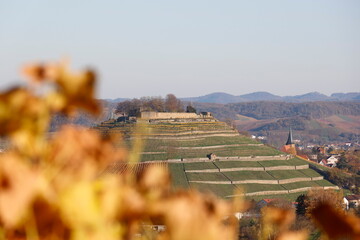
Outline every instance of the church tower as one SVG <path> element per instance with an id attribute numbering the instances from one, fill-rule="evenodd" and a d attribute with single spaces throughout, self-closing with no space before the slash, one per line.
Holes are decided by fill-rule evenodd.
<path id="1" fill-rule="evenodd" d="M 294 155 L 296 155 L 296 149 L 293 139 L 292 134 L 292 130 L 290 126 L 289 131 L 288 138 L 285 144 L 281 149 L 281 151 Z"/>

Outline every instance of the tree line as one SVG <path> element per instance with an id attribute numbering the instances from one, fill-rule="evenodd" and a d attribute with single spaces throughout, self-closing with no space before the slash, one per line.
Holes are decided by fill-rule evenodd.
<path id="1" fill-rule="evenodd" d="M 123 114 L 131 116 L 136 116 L 142 111 L 168 112 L 195 112 L 196 114 L 196 109 L 191 106 L 187 106 L 185 110 L 185 104 L 180 100 L 173 94 L 167 94 L 164 100 L 162 97 L 143 97 L 139 99 L 136 98 L 122 102 L 118 103 L 116 108 L 115 113 L 119 114 Z"/>

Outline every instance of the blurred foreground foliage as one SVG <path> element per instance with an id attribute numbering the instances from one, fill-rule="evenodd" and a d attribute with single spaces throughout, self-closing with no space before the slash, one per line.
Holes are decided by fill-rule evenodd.
<path id="1" fill-rule="evenodd" d="M 149 167 L 141 175 L 135 176 L 131 171 L 120 175 L 100 174 L 108 165 L 116 161 L 136 161 L 142 142 L 134 144 L 135 148 L 131 150 L 114 147 L 115 141 L 121 141 L 110 136 L 103 136 L 93 130 L 72 126 L 65 126 L 51 136 L 47 134 L 52 115 L 60 113 L 70 117 L 81 109 L 97 115 L 100 109 L 94 96 L 96 79 L 96 75 L 91 69 L 76 74 L 70 71 L 65 63 L 54 64 L 37 64 L 26 66 L 23 71 L 30 81 L 29 87 L 15 87 L 0 94 L 0 136 L 11 141 L 8 149 L 0 155 L 0 239 L 29 239 L 34 240 L 79 239 L 165 239 L 185 240 L 190 239 L 237 239 L 239 226 L 234 213 L 244 211 L 247 204 L 240 199 L 229 201 L 221 200 L 210 194 L 203 194 L 193 190 L 171 190 L 170 177 L 165 168 Z M 307 231 L 290 231 L 289 227 L 295 218 L 294 210 L 272 207 L 265 207 L 258 239 L 307 239 Z M 334 230 L 329 220 L 344 228 L 349 238 L 359 237 L 360 228 L 358 219 L 344 214 L 323 203 L 311 210 L 325 231 L 336 237 L 343 236 L 343 232 Z M 145 227 L 154 225 L 166 225 L 166 230 L 159 233 Z"/>

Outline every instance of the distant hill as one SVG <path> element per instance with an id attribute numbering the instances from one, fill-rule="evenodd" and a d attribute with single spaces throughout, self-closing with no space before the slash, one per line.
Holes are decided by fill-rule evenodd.
<path id="1" fill-rule="evenodd" d="M 360 102 L 338 102 L 334 101 L 330 102 L 311 102 L 299 103 L 277 102 L 269 102 L 264 101 L 260 102 L 250 102 L 225 104 L 197 103 L 194 104 L 198 111 L 211 111 L 216 118 L 226 121 L 232 120 L 234 125 L 241 131 L 247 131 L 253 134 L 268 136 L 268 143 L 277 147 L 281 146 L 290 126 L 291 126 L 302 140 L 321 144 L 337 142 L 352 141 L 359 137 L 360 121 Z"/>
<path id="2" fill-rule="evenodd" d="M 221 92 L 218 92 L 198 97 L 183 98 L 180 100 L 192 102 L 211 103 L 218 103 L 222 104 L 243 102 L 262 101 L 272 101 L 295 102 L 302 102 L 325 101 L 353 101 L 360 102 L 360 92 L 344 93 L 335 93 L 330 96 L 328 96 L 318 92 L 314 92 L 308 93 L 302 95 L 290 96 L 286 96 L 282 97 L 266 92 L 256 92 L 237 96 L 226 93 Z"/>
<path id="3" fill-rule="evenodd" d="M 356 92 L 351 92 L 353 93 L 334 93 L 330 96 L 333 98 L 337 99 L 341 101 L 345 101 L 360 100 L 360 93 Z"/>
<path id="4" fill-rule="evenodd" d="M 352 115 L 356 116 L 360 115 L 360 104 L 352 102 L 313 102 L 297 103 L 275 102 L 250 102 L 246 103 L 232 103 L 225 106 L 239 114 L 258 119 L 263 119 L 278 118 L 298 116 L 305 116 L 317 119 L 330 116 L 339 114 L 342 115 Z"/>
<path id="5" fill-rule="evenodd" d="M 289 117 L 302 116 L 313 118 L 322 118 L 334 115 L 347 115 L 360 116 L 360 103 L 356 102 L 311 102 L 299 103 L 277 102 L 272 102 L 262 101 L 260 102 L 251 102 L 237 103 L 221 104 L 199 103 L 195 103 L 194 106 L 200 111 L 211 111 L 217 118 L 222 119 L 230 118 L 235 119 L 237 114 L 257 119 L 257 120 Z"/>
<path id="6" fill-rule="evenodd" d="M 239 96 L 243 99 L 246 99 L 246 101 L 281 101 L 282 99 L 282 97 L 275 95 L 272 94 L 267 92 L 256 92 L 252 93 L 246 94 Z"/>
<path id="7" fill-rule="evenodd" d="M 222 92 L 217 92 L 209 94 L 202 96 L 195 97 L 179 98 L 183 101 L 188 102 L 211 103 L 216 103 L 223 104 L 244 102 L 263 101 L 270 101 L 293 102 L 302 102 L 325 101 L 351 101 L 360 102 L 360 92 L 340 93 L 334 93 L 329 96 L 323 94 L 318 92 L 312 92 L 300 95 L 290 96 L 281 96 L 275 95 L 271 93 L 263 91 L 258 91 L 260 92 L 255 92 L 236 96 L 234 95 Z M 105 101 L 113 103 L 122 102 L 131 99 L 129 98 L 117 98 L 115 99 L 102 99 Z"/>
<path id="8" fill-rule="evenodd" d="M 240 96 L 235 96 L 230 94 L 219 92 L 215 92 L 217 93 L 212 93 L 204 96 L 188 98 L 181 98 L 182 101 L 195 102 L 214 103 L 218 103 L 222 104 L 238 102 L 244 102 L 246 99 L 241 98 Z"/>
<path id="9" fill-rule="evenodd" d="M 102 99 L 105 101 L 113 103 L 124 102 L 122 101 L 131 100 L 128 98 L 118 98 L 114 99 Z"/>
<path id="10" fill-rule="evenodd" d="M 312 93 L 307 93 L 302 95 L 290 96 L 283 97 L 283 100 L 287 102 L 303 102 L 322 101 L 331 101 L 337 100 L 332 98 L 318 92 L 310 92 Z"/>

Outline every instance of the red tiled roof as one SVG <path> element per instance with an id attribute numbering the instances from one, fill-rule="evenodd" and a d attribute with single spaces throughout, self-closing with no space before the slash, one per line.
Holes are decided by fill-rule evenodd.
<path id="1" fill-rule="evenodd" d="M 360 195 L 349 195 L 344 197 L 346 198 L 346 199 L 350 201 L 353 200 L 360 200 Z"/>
<path id="2" fill-rule="evenodd" d="M 308 160 L 309 160 L 309 157 L 306 155 L 297 155 L 299 156 Z"/>

